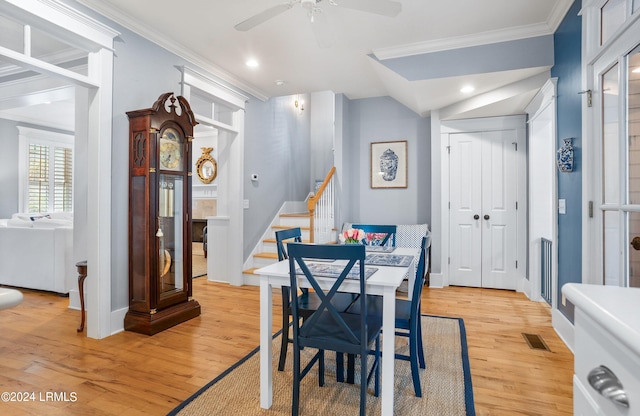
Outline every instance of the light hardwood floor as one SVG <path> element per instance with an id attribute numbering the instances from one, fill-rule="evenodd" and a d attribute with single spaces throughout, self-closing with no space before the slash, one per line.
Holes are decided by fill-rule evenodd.
<path id="1" fill-rule="evenodd" d="M 0 415 L 163 415 L 256 347 L 259 342 L 259 295 L 257 287 L 233 287 L 199 278 L 194 280 L 194 296 L 202 305 L 202 316 L 150 337 L 130 332 L 120 333 L 102 340 L 87 339 L 84 333 L 77 334 L 80 312 L 66 309 L 67 299 L 46 293 L 24 290 L 25 299 L 21 305 L 0 312 L 0 392 L 34 393 L 30 402 L 0 402 Z M 524 295 L 509 291 L 450 287 L 443 289 L 424 289 L 423 313 L 462 317 L 466 326 L 476 410 L 478 415 L 572 415 L 572 388 L 573 356 L 551 328 L 549 308 L 544 305 L 528 301 Z M 540 334 L 552 352 L 530 350 L 521 332 Z M 274 332 L 278 328 L 279 304 L 274 309 Z M 44 401 L 47 392 L 58 392 L 57 400 Z M 275 291 L 274 303 L 279 301 L 279 291 Z"/>

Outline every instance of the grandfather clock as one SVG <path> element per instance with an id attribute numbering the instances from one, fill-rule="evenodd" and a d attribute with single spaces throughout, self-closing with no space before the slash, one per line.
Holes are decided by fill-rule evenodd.
<path id="1" fill-rule="evenodd" d="M 169 92 L 161 95 L 151 108 L 127 112 L 129 120 L 129 289 L 129 310 L 125 316 L 124 325 L 126 330 L 152 335 L 180 323 L 200 315 L 201 309 L 199 303 L 192 298 L 191 185 L 192 180 L 191 163 L 191 152 L 194 127 L 197 123 L 186 99 Z"/>

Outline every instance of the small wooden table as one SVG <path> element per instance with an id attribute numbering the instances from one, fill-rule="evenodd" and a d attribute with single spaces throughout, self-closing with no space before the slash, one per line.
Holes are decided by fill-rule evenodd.
<path id="1" fill-rule="evenodd" d="M 82 261 L 77 263 L 76 264 L 77 270 L 79 275 L 78 278 L 78 284 L 79 292 L 81 307 L 81 323 L 76 332 L 81 332 L 84 330 L 85 322 L 85 317 L 84 294 L 84 281 L 87 276 L 87 261 Z"/>

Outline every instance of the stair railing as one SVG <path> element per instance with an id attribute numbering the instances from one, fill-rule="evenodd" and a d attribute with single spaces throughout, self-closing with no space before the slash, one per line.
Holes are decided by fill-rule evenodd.
<path id="1" fill-rule="evenodd" d="M 335 226 L 335 220 L 334 216 L 335 208 L 335 185 L 334 174 L 336 169 L 334 165 L 329 172 L 315 194 L 308 199 L 307 203 L 310 219 L 310 241 L 314 243 L 326 243 L 334 240 L 333 233 Z"/>

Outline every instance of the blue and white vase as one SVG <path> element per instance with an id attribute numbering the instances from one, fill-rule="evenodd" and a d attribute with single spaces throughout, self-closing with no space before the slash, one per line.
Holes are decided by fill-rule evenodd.
<path id="1" fill-rule="evenodd" d="M 560 172 L 572 172 L 574 165 L 574 152 L 572 144 L 572 138 L 566 138 L 562 140 L 564 142 L 562 147 L 558 149 L 557 154 L 557 162 L 558 168 Z"/>

